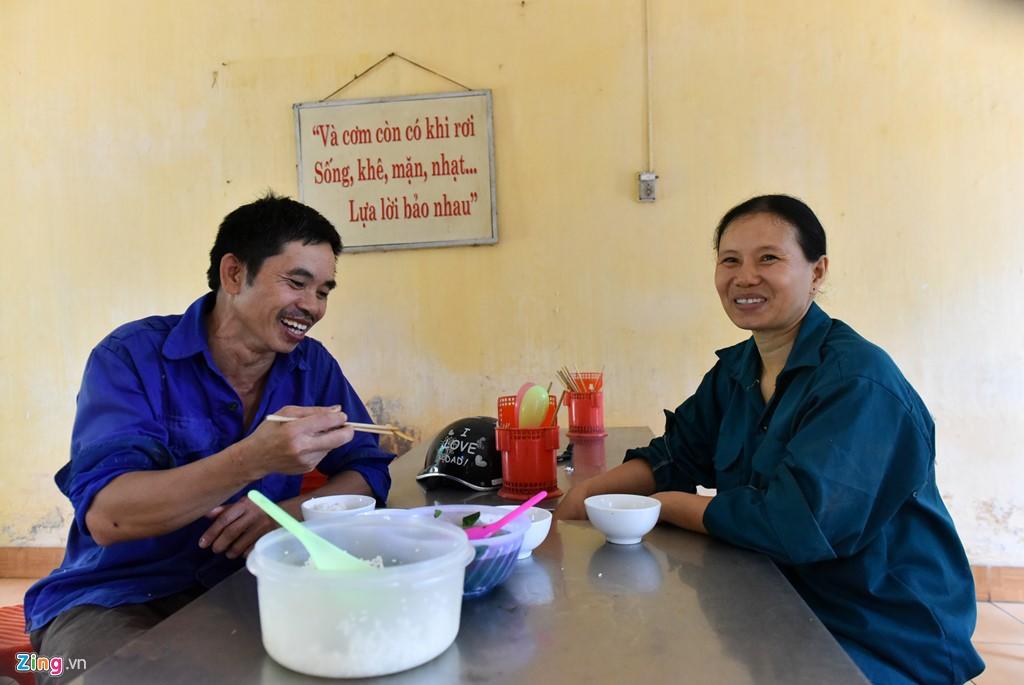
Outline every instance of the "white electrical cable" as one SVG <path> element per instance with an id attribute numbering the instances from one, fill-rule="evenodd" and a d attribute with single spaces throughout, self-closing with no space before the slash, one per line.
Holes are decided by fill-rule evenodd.
<path id="1" fill-rule="evenodd" d="M 647 133 L 647 171 L 654 172 L 652 106 L 651 83 L 652 60 L 650 42 L 649 0 L 643 0 L 644 24 L 644 42 L 646 57 L 646 72 L 645 76 Z"/>

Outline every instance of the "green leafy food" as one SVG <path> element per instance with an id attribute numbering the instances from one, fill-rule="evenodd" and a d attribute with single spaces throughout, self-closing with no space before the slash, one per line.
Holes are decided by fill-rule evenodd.
<path id="1" fill-rule="evenodd" d="M 475 512 L 462 518 L 461 523 L 461 527 L 464 529 L 472 527 L 477 523 L 480 517 L 480 512 Z M 433 514 L 434 518 L 439 518 L 443 515 L 443 511 L 439 509 L 435 509 Z"/>

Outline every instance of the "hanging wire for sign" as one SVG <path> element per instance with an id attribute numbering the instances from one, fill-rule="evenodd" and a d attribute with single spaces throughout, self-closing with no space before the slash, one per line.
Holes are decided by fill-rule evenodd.
<path id="1" fill-rule="evenodd" d="M 360 73 L 355 75 L 352 79 L 337 89 L 327 96 L 319 100 L 320 103 L 330 99 L 375 68 L 393 57 L 397 57 L 412 65 L 448 81 L 468 91 L 472 89 L 454 80 L 447 76 L 422 65 L 395 52 L 392 52 L 387 55 Z"/>

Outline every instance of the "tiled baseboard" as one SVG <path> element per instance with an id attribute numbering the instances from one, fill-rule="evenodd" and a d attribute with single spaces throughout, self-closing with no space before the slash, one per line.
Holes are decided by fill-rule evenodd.
<path id="1" fill-rule="evenodd" d="M 64 549 L 59 547 L 0 547 L 0 577 L 25 578 L 36 578 L 44 576 L 59 565 L 63 557 Z M 1024 567 L 972 566 L 978 601 L 993 601 L 1024 602 Z"/>
<path id="2" fill-rule="evenodd" d="M 47 575 L 62 562 L 64 551 L 64 547 L 0 547 L 0 577 L 17 578 L 37 578 Z"/>
<path id="3" fill-rule="evenodd" d="M 976 596 L 978 601 L 1024 602 L 1024 567 L 972 566 L 976 589 Z"/>

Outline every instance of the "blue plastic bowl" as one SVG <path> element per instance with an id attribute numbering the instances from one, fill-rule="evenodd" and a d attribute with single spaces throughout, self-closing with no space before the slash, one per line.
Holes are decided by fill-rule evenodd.
<path id="1" fill-rule="evenodd" d="M 478 540 L 470 540 L 475 552 L 474 558 L 465 569 L 464 599 L 484 595 L 506 580 L 514 568 L 524 535 L 530 526 L 529 516 L 523 515 L 504 526 L 499 533 L 491 537 Z M 487 524 L 498 520 L 509 512 L 493 506 L 464 504 L 419 507 L 409 510 L 415 514 L 439 519 L 461 527 L 463 518 L 477 512 L 481 513 L 477 524 Z M 437 511 L 442 513 L 435 517 Z"/>

